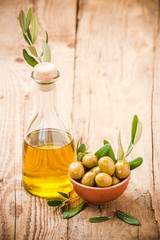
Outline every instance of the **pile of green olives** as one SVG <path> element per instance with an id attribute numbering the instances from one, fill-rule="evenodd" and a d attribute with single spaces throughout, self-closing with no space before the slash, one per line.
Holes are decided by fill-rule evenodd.
<path id="1" fill-rule="evenodd" d="M 94 187 L 94 186 L 101 187 L 109 187 L 109 186 L 118 184 L 122 180 L 126 178 L 129 175 L 130 171 L 130 166 L 128 162 L 124 160 L 118 160 L 115 165 L 114 162 L 110 157 L 106 156 L 103 157 L 98 160 L 98 159 L 95 155 L 91 153 L 87 153 L 82 159 L 82 162 L 78 161 L 71 163 L 68 170 L 70 177 L 76 180 L 82 184 L 87 186 Z"/>

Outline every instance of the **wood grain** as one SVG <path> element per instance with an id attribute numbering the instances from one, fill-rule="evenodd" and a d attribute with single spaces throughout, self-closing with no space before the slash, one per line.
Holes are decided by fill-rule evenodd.
<path id="1" fill-rule="evenodd" d="M 159 107 L 160 91 L 160 85 L 159 81 L 160 75 L 159 67 L 160 57 L 160 34 L 159 30 L 160 24 L 160 16 L 158 16 L 158 20 L 157 22 L 158 28 L 157 32 L 155 36 L 155 48 L 153 76 L 152 87 L 152 91 L 151 112 L 152 116 L 151 120 L 152 120 L 151 124 L 152 140 L 152 164 L 153 184 L 153 210 L 155 215 L 155 219 L 158 226 L 159 232 L 160 235 L 160 203 L 160 179 L 159 175 L 160 169 L 160 156 L 159 143 L 160 123 L 160 111 Z"/>
<path id="2" fill-rule="evenodd" d="M 24 62 L 22 55 L 22 49 L 27 47 L 22 36 L 18 21 L 18 16 L 21 9 L 27 10 L 32 5 L 40 20 L 40 24 L 39 41 L 45 37 L 45 31 L 47 28 L 49 35 L 49 43 L 54 55 L 54 59 L 62 76 L 60 81 L 57 85 L 58 91 L 63 94 L 59 96 L 59 110 L 64 109 L 64 117 L 67 121 L 70 119 L 72 104 L 74 57 L 75 28 L 76 22 L 76 1 L 69 0 L 65 1 L 42 1 L 24 2 L 19 0 L 13 1 L 0 1 L 1 16 L 4 12 L 1 33 L 1 38 L 0 45 L 2 50 L 1 55 L 1 82 L 0 93 L 1 97 L 0 102 L 1 114 L 0 116 L 2 127 L 0 131 L 2 137 L 1 142 L 0 157 L 1 166 L 0 175 L 4 181 L 1 183 L 0 226 L 0 239 L 8 240 L 9 239 L 67 239 L 67 220 L 62 222 L 61 214 L 57 209 L 49 208 L 46 203 L 46 200 L 38 198 L 27 193 L 24 189 L 21 183 L 22 151 L 22 142 L 29 123 L 33 117 L 35 112 L 35 92 L 34 85 L 30 77 L 31 68 Z M 39 43 L 38 47 L 41 47 Z"/>
<path id="3" fill-rule="evenodd" d="M 125 150 L 129 142 L 131 121 L 134 114 L 138 114 L 143 123 L 143 132 L 142 139 L 138 145 L 134 150 L 130 158 L 139 155 L 144 157 L 144 166 L 132 172 L 132 179 L 128 189 L 123 196 L 116 201 L 106 206 L 102 206 L 98 208 L 91 206 L 80 215 L 69 221 L 69 239 L 159 239 L 158 235 L 159 229 L 152 201 L 153 197 L 152 153 L 151 136 L 151 110 L 152 86 L 154 57 L 155 39 L 157 32 L 157 10 L 158 2 L 144 1 L 80 1 L 76 51 L 76 64 L 74 100 L 74 129 L 76 136 L 80 136 L 86 142 L 91 146 L 94 152 L 102 143 L 103 139 L 108 139 L 116 150 L 117 146 L 117 141 L 118 127 L 122 132 L 122 139 Z M 115 218 L 112 212 L 115 209 L 120 209 L 133 215 L 140 219 L 142 226 L 137 228 L 131 226 L 127 226 L 122 222 Z M 97 226 L 88 222 L 88 217 L 100 216 L 104 215 L 111 216 L 113 220 L 100 224 Z M 77 225 L 79 230 L 75 231 Z"/>
<path id="4" fill-rule="evenodd" d="M 0 89 L 0 121 L 1 125 L 0 132 L 0 239 L 8 240 L 13 239 L 43 239 L 103 240 L 107 239 L 112 240 L 139 239 L 143 240 L 160 239 L 160 180 L 159 176 L 160 168 L 160 152 L 159 148 L 160 120 L 159 100 L 160 90 L 159 80 L 160 76 L 159 66 L 160 62 L 159 1 L 143 0 L 130 1 L 126 0 L 55 0 L 19 1 L 4 0 L 0 2 L 1 27 L 0 32 L 0 78 L 1 82 Z M 24 189 L 21 182 L 22 153 L 21 148 L 26 129 L 35 112 L 35 92 L 34 85 L 30 78 L 31 68 L 24 62 L 21 50 L 27 46 L 22 38 L 21 32 L 18 22 L 18 14 L 21 9 L 27 10 L 31 5 L 36 12 L 40 20 L 39 43 L 36 47 L 41 48 L 40 40 L 45 37 L 46 28 L 49 34 L 49 44 L 54 55 L 54 60 L 61 74 L 61 80 L 57 83 L 58 101 L 58 107 L 63 117 L 72 129 L 76 141 L 80 139 L 90 146 L 91 151 L 95 151 L 102 145 L 103 139 L 109 140 L 116 152 L 117 146 L 117 138 L 118 130 L 121 129 L 123 147 L 127 149 L 130 136 L 130 128 L 133 115 L 137 113 L 143 124 L 143 130 L 142 139 L 133 151 L 129 159 L 139 156 L 144 158 L 143 166 L 133 171 L 131 181 L 127 190 L 119 199 L 105 206 L 96 206 L 89 204 L 85 210 L 70 220 L 62 220 L 60 212 L 55 208 L 48 207 L 45 200 L 28 194 Z M 113 213 L 116 208 L 136 216 L 142 223 L 141 227 L 130 226 L 116 218 Z M 87 220 L 91 217 L 104 215 L 113 217 L 108 222 L 93 224 Z"/>

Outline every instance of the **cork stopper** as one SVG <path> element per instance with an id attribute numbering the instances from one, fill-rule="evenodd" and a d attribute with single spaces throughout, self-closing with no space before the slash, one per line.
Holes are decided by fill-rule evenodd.
<path id="1" fill-rule="evenodd" d="M 44 91 L 47 92 L 51 90 L 55 87 L 54 84 L 49 84 L 54 82 L 53 79 L 57 77 L 58 73 L 56 66 L 52 63 L 47 62 L 43 62 L 38 64 L 34 67 L 34 78 L 35 78 L 37 83 L 41 83 L 36 87 L 38 87 L 40 91 Z"/>
<path id="2" fill-rule="evenodd" d="M 57 70 L 56 66 L 52 63 L 47 62 L 43 62 L 38 64 L 34 67 L 34 77 L 40 80 L 45 80 L 42 82 L 47 83 L 48 83 L 48 80 L 50 80 L 56 77 L 57 75 Z"/>

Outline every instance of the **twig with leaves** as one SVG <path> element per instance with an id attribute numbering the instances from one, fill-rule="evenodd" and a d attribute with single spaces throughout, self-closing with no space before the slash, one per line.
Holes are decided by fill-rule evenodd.
<path id="1" fill-rule="evenodd" d="M 47 199 L 47 204 L 52 207 L 54 207 L 59 206 L 59 210 L 60 209 L 66 206 L 67 203 L 68 205 L 71 201 L 76 199 L 77 200 L 81 197 L 77 196 L 70 198 L 69 197 L 66 193 L 62 192 L 57 192 L 62 196 L 64 197 L 62 199 L 61 197 L 55 198 L 51 198 Z M 84 209 L 87 203 L 88 202 L 84 201 L 83 202 L 76 206 L 76 207 L 68 209 L 69 210 L 63 210 L 62 214 L 62 218 L 66 219 L 69 218 L 70 218 L 76 215 Z"/>
<path id="2" fill-rule="evenodd" d="M 127 150 L 126 155 L 124 152 L 121 141 L 121 135 L 119 130 L 118 137 L 118 145 L 117 156 L 117 160 L 126 159 L 126 157 L 128 157 L 131 152 L 136 144 L 137 144 L 141 136 L 142 132 L 142 124 L 137 115 L 134 115 L 132 122 L 131 133 L 131 138 L 130 143 Z M 141 157 L 139 157 L 129 162 L 130 166 L 130 168 L 132 171 L 135 167 L 136 168 L 142 164 L 143 160 Z"/>
<path id="3" fill-rule="evenodd" d="M 34 12 L 32 15 L 32 8 L 29 8 L 29 9 L 25 18 L 25 14 L 23 10 L 20 11 L 19 17 L 19 21 L 22 31 L 23 36 L 25 40 L 28 44 L 28 49 L 32 55 L 33 56 L 29 55 L 26 49 L 23 49 L 23 54 L 24 58 L 29 65 L 33 67 L 40 62 L 51 62 L 51 52 L 50 48 L 48 44 L 48 34 L 46 30 L 46 41 L 42 40 L 42 51 L 40 55 L 38 53 L 36 49 L 35 44 L 37 39 L 39 26 L 39 23 L 37 15 Z M 31 30 L 30 29 L 30 25 L 32 25 Z"/>

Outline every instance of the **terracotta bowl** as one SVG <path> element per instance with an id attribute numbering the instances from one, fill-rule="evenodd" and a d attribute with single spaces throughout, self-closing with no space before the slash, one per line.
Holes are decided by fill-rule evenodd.
<path id="1" fill-rule="evenodd" d="M 81 184 L 76 181 L 69 176 L 70 179 L 73 185 L 73 187 L 75 191 L 80 197 L 89 202 L 93 204 L 99 205 L 103 205 L 112 201 L 116 199 L 123 194 L 123 193 L 126 189 L 129 183 L 131 175 L 131 173 L 130 173 L 127 178 L 123 180 L 123 181 L 116 185 L 104 188 L 94 187 L 89 187 Z"/>

